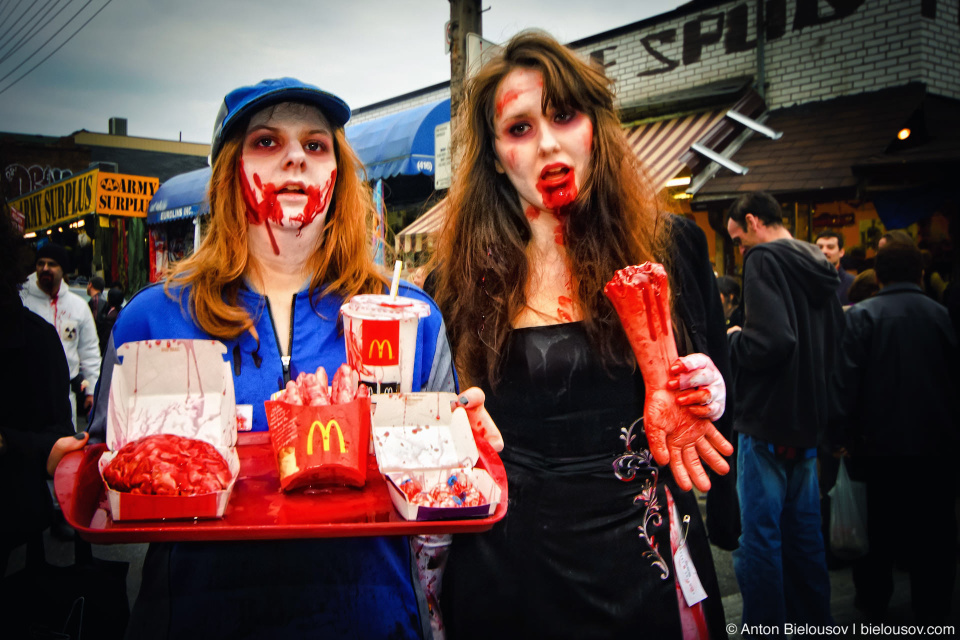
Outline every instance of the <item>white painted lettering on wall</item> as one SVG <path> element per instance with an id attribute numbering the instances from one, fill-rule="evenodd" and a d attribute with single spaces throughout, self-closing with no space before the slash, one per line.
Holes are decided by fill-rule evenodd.
<path id="1" fill-rule="evenodd" d="M 724 54 L 732 54 L 753 49 L 757 46 L 755 10 L 745 2 L 723 11 L 702 13 L 684 22 L 681 29 L 669 27 L 642 36 L 640 41 L 648 57 L 644 70 L 636 75 L 640 77 L 669 73 L 681 65 L 691 65 L 701 62 L 705 49 L 722 43 Z M 831 10 L 822 10 L 817 0 L 793 0 L 794 8 L 791 31 L 800 31 L 808 27 L 823 25 L 849 17 L 864 4 L 867 0 L 825 0 Z M 787 30 L 787 0 L 766 0 L 764 9 L 765 35 L 769 43 L 784 36 Z M 616 64 L 615 56 L 611 53 L 617 46 L 609 46 L 590 52 L 591 58 L 608 69 Z M 679 42 L 681 51 L 677 52 L 674 45 Z M 754 34 L 753 39 L 747 39 L 750 33 Z"/>
<path id="2" fill-rule="evenodd" d="M 33 191 L 54 182 L 73 175 L 73 171 L 69 169 L 56 168 L 48 166 L 32 165 L 28 167 L 18 163 L 5 166 L 4 171 L 4 177 L 8 187 L 7 198 L 14 198 Z"/>

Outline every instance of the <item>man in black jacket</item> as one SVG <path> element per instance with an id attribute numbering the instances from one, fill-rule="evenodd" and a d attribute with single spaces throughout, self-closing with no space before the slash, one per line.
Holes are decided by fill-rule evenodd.
<path id="1" fill-rule="evenodd" d="M 873 618 L 882 618 L 893 592 L 893 568 L 896 560 L 906 561 L 910 574 L 912 607 L 918 625 L 943 625 L 950 611 L 957 557 L 955 510 L 956 474 L 946 456 L 957 450 L 958 432 L 956 401 L 958 394 L 957 369 L 958 343 L 947 309 L 926 296 L 921 289 L 922 261 L 920 250 L 912 243 L 892 241 L 878 251 L 875 268 L 881 287 L 880 293 L 848 309 L 841 357 L 836 373 L 839 424 L 843 429 L 851 476 L 866 482 L 869 553 L 854 563 L 855 604 Z M 910 553 L 903 545 L 905 535 L 932 553 Z"/>
<path id="2" fill-rule="evenodd" d="M 730 209 L 727 227 L 729 234 L 744 256 L 743 298 L 745 311 L 743 328 L 730 327 L 728 336 L 737 400 L 733 426 L 738 435 L 738 479 L 742 532 L 739 549 L 734 554 L 734 566 L 743 600 L 743 625 L 771 625 L 779 635 L 786 633 L 785 623 L 820 625 L 831 624 L 829 584 L 821 526 L 815 454 L 829 414 L 827 371 L 831 371 L 842 331 L 842 310 L 835 294 L 839 275 L 815 245 L 794 239 L 782 223 L 782 211 L 774 197 L 760 191 L 739 198 Z"/>

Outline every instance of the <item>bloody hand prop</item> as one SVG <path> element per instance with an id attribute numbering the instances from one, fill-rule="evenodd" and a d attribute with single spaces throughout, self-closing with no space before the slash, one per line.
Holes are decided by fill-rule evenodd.
<path id="1" fill-rule="evenodd" d="M 321 365 L 314 373 L 301 372 L 296 379 L 289 381 L 277 400 L 291 404 L 306 406 L 328 406 L 332 404 L 347 404 L 360 397 L 369 397 L 369 388 L 360 384 L 359 374 L 347 364 L 342 364 L 335 373 L 331 392 L 326 371 Z"/>
<path id="2" fill-rule="evenodd" d="M 651 452 L 659 465 L 669 464 L 679 487 L 687 491 L 694 485 L 703 492 L 710 488 L 709 478 L 700 461 L 701 456 L 717 473 L 726 474 L 730 469 L 721 454 L 732 455 L 733 447 L 707 419 L 700 417 L 682 403 L 690 401 L 690 391 L 678 401 L 678 385 L 670 383 L 671 367 L 679 361 L 672 329 L 669 301 L 669 287 L 666 272 L 661 264 L 648 262 L 619 270 L 604 289 L 618 314 L 634 353 L 645 384 L 644 428 Z"/>

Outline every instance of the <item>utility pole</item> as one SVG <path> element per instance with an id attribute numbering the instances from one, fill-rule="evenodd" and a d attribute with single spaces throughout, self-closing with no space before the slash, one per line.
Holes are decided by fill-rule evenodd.
<path id="1" fill-rule="evenodd" d="M 482 37 L 481 0 L 449 0 L 450 8 L 450 29 L 451 47 L 450 51 L 451 71 L 451 127 L 452 133 L 456 128 L 455 120 L 462 96 L 467 67 L 466 38 L 468 33 L 473 33 Z"/>

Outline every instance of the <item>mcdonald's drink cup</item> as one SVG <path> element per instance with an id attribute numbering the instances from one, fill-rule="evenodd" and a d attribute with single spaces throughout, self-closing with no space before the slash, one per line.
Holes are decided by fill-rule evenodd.
<path id="1" fill-rule="evenodd" d="M 344 323 L 347 362 L 359 372 L 361 381 L 369 387 L 373 393 L 411 392 L 415 359 L 418 319 L 430 315 L 430 307 L 424 302 L 406 297 L 372 294 L 356 295 L 341 307 Z"/>

